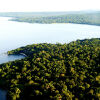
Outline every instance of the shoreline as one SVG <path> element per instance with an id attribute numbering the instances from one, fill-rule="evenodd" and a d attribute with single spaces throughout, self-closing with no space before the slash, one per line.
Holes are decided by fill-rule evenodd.
<path id="1" fill-rule="evenodd" d="M 96 24 L 92 24 L 80 23 L 38 23 L 25 21 L 19 21 L 15 19 L 17 18 L 12 18 L 9 20 L 7 21 L 12 21 L 25 23 L 36 24 L 74 24 L 87 25 L 96 26 L 100 26 L 100 25 Z M 16 20 L 13 20 L 14 19 Z"/>

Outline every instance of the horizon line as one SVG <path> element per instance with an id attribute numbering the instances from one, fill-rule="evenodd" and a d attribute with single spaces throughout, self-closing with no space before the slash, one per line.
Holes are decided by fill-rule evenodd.
<path id="1" fill-rule="evenodd" d="M 23 12 L 21 13 L 25 12 L 29 13 L 34 12 L 35 13 L 39 13 L 52 12 L 74 12 L 87 11 L 100 11 L 100 10 L 96 9 L 97 10 L 90 9 L 86 9 L 88 10 L 75 10 L 63 11 L 0 11 L 0 13 L 18 13 Z"/>

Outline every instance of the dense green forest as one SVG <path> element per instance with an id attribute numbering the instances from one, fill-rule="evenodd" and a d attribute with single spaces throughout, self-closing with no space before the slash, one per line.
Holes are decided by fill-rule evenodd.
<path id="1" fill-rule="evenodd" d="M 3 64 L 0 65 L 0 88 L 6 89 L 7 91 L 7 96 L 8 100 L 100 100 L 100 39 L 90 39 L 80 40 L 74 41 L 68 44 L 59 44 L 61 43 L 55 44 L 49 44 L 45 43 L 29 45 L 16 49 L 17 50 L 8 51 L 8 55 L 15 54 L 19 54 L 23 53 L 27 56 L 23 59 L 10 62 Z"/>
<path id="2" fill-rule="evenodd" d="M 11 20 L 16 21 L 22 22 L 37 23 L 45 24 L 60 23 L 70 23 L 83 24 L 96 25 L 100 25 L 100 11 L 77 11 L 75 12 L 14 12 L 10 13 L 12 12 L 4 13 L 0 13 L 0 16 L 7 17 L 13 17 L 13 19 Z"/>
<path id="3" fill-rule="evenodd" d="M 69 14 L 65 15 L 53 16 L 44 16 L 30 17 L 21 17 L 13 19 L 11 20 L 16 21 L 22 22 L 37 23 L 47 24 L 58 23 L 70 23 L 83 24 L 98 25 L 100 25 L 100 13 L 95 13 L 97 14 L 92 13 L 90 14 Z"/>

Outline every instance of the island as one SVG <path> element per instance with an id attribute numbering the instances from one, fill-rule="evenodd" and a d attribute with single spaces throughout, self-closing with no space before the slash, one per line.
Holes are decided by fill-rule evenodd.
<path id="1" fill-rule="evenodd" d="M 13 54 L 15 55 L 22 54 L 26 55 L 26 57 L 22 59 L 5 63 L 0 65 L 0 88 L 7 90 L 7 99 L 10 100 L 99 100 L 100 98 L 100 38 L 95 38 L 91 39 L 87 39 L 74 41 L 68 44 L 63 44 L 57 43 L 55 44 L 41 43 L 29 45 L 10 51 L 8 51 L 8 55 L 12 55 Z"/>

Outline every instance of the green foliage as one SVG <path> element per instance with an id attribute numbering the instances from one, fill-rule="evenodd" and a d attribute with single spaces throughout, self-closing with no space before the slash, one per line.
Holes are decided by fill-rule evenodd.
<path id="1" fill-rule="evenodd" d="M 75 12 L 10 12 L 6 13 L 8 12 L 3 13 L 5 12 L 0 13 L 0 16 L 6 17 L 10 17 L 14 18 L 10 20 L 22 22 L 35 23 L 49 24 L 56 23 L 70 23 L 83 24 L 96 25 L 100 25 L 100 11 L 77 11 Z"/>
<path id="2" fill-rule="evenodd" d="M 68 44 L 49 44 L 45 43 L 29 45 L 8 52 L 8 54 L 23 54 L 27 55 L 24 59 L 6 63 L 0 65 L 0 87 L 6 87 L 4 88 L 8 90 L 8 99 L 15 100 L 44 100 L 95 100 L 93 99 L 98 100 L 100 99 L 100 39 L 87 39 L 83 40 L 79 40 L 72 42 Z"/>
<path id="3" fill-rule="evenodd" d="M 97 12 L 93 13 L 79 13 L 69 14 L 61 15 L 51 16 L 53 15 L 49 16 L 51 15 L 47 16 L 28 16 L 18 17 L 11 20 L 15 21 L 23 22 L 36 23 L 48 24 L 57 23 L 70 23 L 83 24 L 96 25 L 100 25 L 100 12 Z"/>

